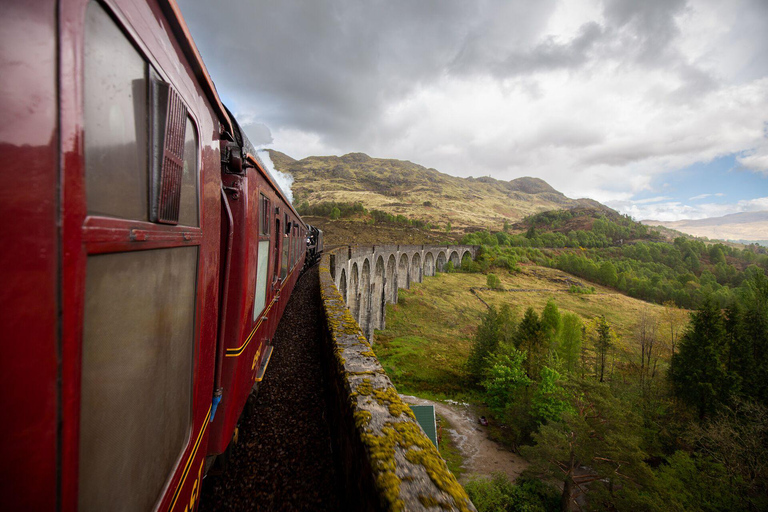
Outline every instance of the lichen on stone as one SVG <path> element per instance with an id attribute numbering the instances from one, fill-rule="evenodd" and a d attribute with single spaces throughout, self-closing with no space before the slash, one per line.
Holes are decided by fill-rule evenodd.
<path id="1" fill-rule="evenodd" d="M 375 391 L 372 386 L 370 379 L 363 379 L 357 386 L 355 390 L 358 395 L 371 395 Z"/>
<path id="2" fill-rule="evenodd" d="M 465 492 L 450 472 L 434 446 L 417 424 L 413 412 L 400 398 L 378 362 L 369 342 L 346 306 L 330 275 L 326 255 L 320 267 L 321 295 L 333 354 L 336 361 L 335 369 L 342 384 L 343 399 L 348 403 L 357 433 L 367 452 L 374 482 L 382 506 L 385 510 L 397 511 L 418 506 L 416 500 L 425 508 L 440 507 L 444 509 L 475 510 Z M 429 489 L 428 481 L 432 482 L 435 495 L 429 495 Z M 405 465 L 410 467 L 398 468 L 397 460 Z M 359 379 L 363 374 L 376 377 Z M 424 469 L 413 472 L 416 466 L 420 466 Z M 380 406 L 386 407 L 385 413 Z"/>

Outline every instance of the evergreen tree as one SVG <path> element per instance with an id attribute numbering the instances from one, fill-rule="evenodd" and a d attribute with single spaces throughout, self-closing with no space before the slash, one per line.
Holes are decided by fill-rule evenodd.
<path id="1" fill-rule="evenodd" d="M 480 382 L 489 363 L 488 358 L 492 354 L 498 349 L 499 343 L 499 330 L 498 313 L 495 307 L 491 306 L 479 326 L 475 335 L 467 362 L 467 370 L 472 380 L 476 383 Z"/>
<path id="2" fill-rule="evenodd" d="M 603 495 L 607 486 L 610 496 L 600 496 L 594 501 L 609 510 L 625 510 L 629 509 L 617 505 L 652 477 L 648 468 L 642 461 L 647 457 L 640 447 L 639 422 L 631 409 L 617 400 L 606 385 L 584 381 L 571 381 L 568 385 L 573 402 L 568 411 L 563 413 L 561 421 L 553 421 L 541 426 L 538 432 L 533 434 L 536 445 L 522 448 L 523 455 L 532 463 L 533 468 L 547 476 L 556 478 L 562 482 L 561 511 L 573 510 L 576 492 L 582 485 L 600 480 L 606 482 L 606 486 L 590 485 L 590 494 Z M 584 466 L 586 471 L 579 471 Z"/>
<path id="3" fill-rule="evenodd" d="M 526 372 L 530 379 L 534 379 L 538 377 L 546 347 L 545 337 L 541 322 L 538 315 L 531 306 L 526 311 L 522 320 L 519 325 L 515 339 L 515 345 L 517 349 L 529 353 L 525 366 Z"/>
<path id="4" fill-rule="evenodd" d="M 612 335 L 610 327 L 605 318 L 604 315 L 600 315 L 597 320 L 597 337 L 595 341 L 596 361 L 596 375 L 600 382 L 604 382 L 605 369 L 609 350 L 612 345 Z"/>
<path id="5" fill-rule="evenodd" d="M 732 379 L 727 369 L 727 341 L 723 315 L 711 299 L 707 298 L 698 311 L 692 314 L 690 326 L 680 341 L 679 352 L 672 357 L 669 375 L 674 393 L 686 403 L 696 409 L 700 419 L 715 411 L 719 405 L 728 399 L 732 385 Z"/>
<path id="6" fill-rule="evenodd" d="M 731 335 L 738 341 L 738 350 L 741 366 L 734 364 L 734 368 L 738 373 L 743 383 L 742 387 L 745 396 L 757 399 L 768 406 L 768 277 L 762 272 L 757 271 L 750 274 L 743 284 L 742 300 L 744 312 L 742 321 L 734 327 L 739 330 Z"/>

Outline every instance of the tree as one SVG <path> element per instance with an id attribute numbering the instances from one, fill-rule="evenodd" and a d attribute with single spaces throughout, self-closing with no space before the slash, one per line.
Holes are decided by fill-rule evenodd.
<path id="1" fill-rule="evenodd" d="M 554 346 L 557 342 L 558 336 L 561 326 L 561 315 L 554 299 L 549 299 L 542 312 L 541 319 L 541 323 L 545 338 L 550 349 L 554 349 Z"/>
<path id="2" fill-rule="evenodd" d="M 538 432 L 533 434 L 536 445 L 522 448 L 523 455 L 532 463 L 532 467 L 548 477 L 555 477 L 564 483 L 561 498 L 561 511 L 572 510 L 576 495 L 584 492 L 582 485 L 600 480 L 605 481 L 610 494 L 605 501 L 616 501 L 651 478 L 650 471 L 643 462 L 647 455 L 640 449 L 639 422 L 629 407 L 623 406 L 613 395 L 606 385 L 592 382 L 571 380 L 568 384 L 569 394 L 574 399 L 570 411 L 564 412 L 560 421 L 553 421 L 541 426 Z M 600 487 L 596 484 L 590 487 L 590 494 L 600 492 Z M 588 471 L 576 473 L 580 467 L 586 467 Z M 614 482 L 622 482 L 621 488 L 614 486 Z M 623 509 L 609 506 L 608 509 Z"/>
<path id="3" fill-rule="evenodd" d="M 512 400 L 516 391 L 521 388 L 530 385 L 532 381 L 528 377 L 523 368 L 527 355 L 526 353 L 510 347 L 505 353 L 491 356 L 481 384 L 485 389 L 489 405 L 494 408 L 501 409 L 507 406 Z"/>
<path id="4" fill-rule="evenodd" d="M 722 313 L 712 300 L 707 298 L 698 311 L 692 314 L 690 325 L 681 340 L 678 353 L 672 356 L 669 374 L 674 393 L 686 403 L 696 409 L 701 420 L 714 411 L 729 398 L 732 380 L 727 370 L 726 351 L 726 335 Z"/>
<path id="5" fill-rule="evenodd" d="M 640 381 L 643 394 L 647 393 L 646 384 L 655 377 L 659 354 L 658 331 L 658 319 L 645 307 L 640 312 L 634 331 L 634 336 L 640 347 Z"/>
<path id="6" fill-rule="evenodd" d="M 335 207 L 331 210 L 330 215 L 330 219 L 332 220 L 336 220 L 340 218 L 341 214 L 341 213 L 338 207 Z"/>
<path id="7" fill-rule="evenodd" d="M 531 306 L 526 311 L 522 320 L 519 324 L 515 340 L 515 345 L 518 350 L 526 351 L 528 355 L 525 365 L 526 372 L 529 378 L 533 379 L 538 376 L 542 363 L 543 356 L 546 348 L 545 337 L 539 317 Z"/>
<path id="8" fill-rule="evenodd" d="M 541 372 L 541 376 L 532 400 L 532 410 L 534 417 L 538 420 L 543 422 L 552 421 L 559 421 L 564 413 L 572 410 L 568 400 L 568 396 L 564 388 L 561 383 L 562 377 L 559 372 L 545 365 Z"/>
<path id="9" fill-rule="evenodd" d="M 500 343 L 508 345 L 513 345 L 517 329 L 516 322 L 512 308 L 507 304 L 503 304 L 499 310 L 498 314 L 499 338 Z"/>
<path id="10" fill-rule="evenodd" d="M 488 311 L 484 316 L 481 323 L 478 327 L 475 335 L 467 362 L 467 370 L 472 380 L 477 383 L 480 382 L 489 363 L 488 359 L 497 349 L 499 345 L 499 330 L 498 313 L 495 307 L 491 306 Z"/>
<path id="11" fill-rule="evenodd" d="M 740 492 L 742 501 L 746 496 L 751 503 L 753 510 L 765 509 L 768 504 L 768 408 L 758 402 L 748 402 L 736 399 L 733 407 L 724 407 L 722 412 L 703 425 L 692 427 L 691 436 L 699 451 L 726 468 L 730 477 L 730 482 L 743 482 L 746 488 Z"/>
<path id="12" fill-rule="evenodd" d="M 599 279 L 603 284 L 611 287 L 615 287 L 617 283 L 618 279 L 617 271 L 615 266 L 612 262 L 608 261 L 604 261 L 601 265 L 599 271 Z"/>
<path id="13" fill-rule="evenodd" d="M 715 244 L 710 247 L 709 252 L 709 256 L 710 262 L 713 266 L 719 263 L 727 263 L 725 256 L 723 252 L 723 248 L 722 244 Z"/>
<path id="14" fill-rule="evenodd" d="M 611 329 L 604 316 L 605 315 L 600 315 L 597 320 L 596 329 L 595 349 L 596 353 L 596 375 L 601 383 L 604 382 L 604 376 L 608 353 L 612 345 L 612 334 Z"/>
<path id="15" fill-rule="evenodd" d="M 580 318 L 576 315 L 572 313 L 565 313 L 562 317 L 561 327 L 557 352 L 568 372 L 573 372 L 577 369 L 582 340 L 582 330 L 583 324 Z"/>
<path id="16" fill-rule="evenodd" d="M 684 310 L 679 308 L 673 301 L 669 300 L 664 303 L 664 308 L 661 314 L 661 318 L 665 329 L 669 336 L 669 340 L 672 354 L 676 353 L 676 346 L 683 329 L 687 323 L 688 319 L 688 313 Z"/>
<path id="17" fill-rule="evenodd" d="M 497 289 L 501 288 L 501 282 L 499 278 L 494 274 L 490 272 L 487 276 L 487 284 L 488 288 L 493 289 Z"/>

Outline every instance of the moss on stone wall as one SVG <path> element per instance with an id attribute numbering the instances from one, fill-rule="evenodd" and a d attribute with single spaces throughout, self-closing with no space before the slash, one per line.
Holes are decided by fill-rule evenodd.
<path id="1" fill-rule="evenodd" d="M 437 507 L 447 510 L 475 511 L 464 490 L 450 471 L 434 446 L 416 422 L 413 412 L 401 399 L 373 353 L 371 346 L 347 308 L 330 275 L 327 254 L 320 265 L 321 293 L 338 374 L 348 395 L 346 399 L 350 405 L 357 433 L 368 455 L 373 478 L 381 503 L 386 510 L 424 510 Z M 413 465 L 412 469 L 398 468 L 398 459 L 400 464 Z M 414 479 L 424 478 L 417 486 Z M 423 468 L 423 472 L 418 472 L 417 467 Z"/>

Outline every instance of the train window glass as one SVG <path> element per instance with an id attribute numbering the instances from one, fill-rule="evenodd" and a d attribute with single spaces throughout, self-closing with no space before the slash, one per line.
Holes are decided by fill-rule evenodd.
<path id="1" fill-rule="evenodd" d="M 91 255 L 87 259 L 82 355 L 79 466 L 79 510 L 113 510 L 117 502 L 124 510 L 149 510 L 153 508 L 189 439 L 191 418 L 198 246 Z"/>
<path id="2" fill-rule="evenodd" d="M 269 235 L 270 231 L 270 221 L 271 217 L 270 212 L 270 202 L 268 198 L 262 194 L 260 197 L 261 202 L 260 219 L 261 228 L 260 231 L 261 235 Z"/>
<path id="3" fill-rule="evenodd" d="M 266 302 L 266 294 L 268 281 L 268 265 L 270 249 L 270 240 L 264 240 L 258 242 L 258 257 L 255 292 L 254 301 L 253 319 L 255 322 L 265 306 Z"/>
<path id="4" fill-rule="evenodd" d="M 300 258 L 299 249 L 299 233 L 298 229 L 294 229 L 294 234 L 295 254 L 295 258 L 294 265 L 297 263 Z"/>
<path id="5" fill-rule="evenodd" d="M 289 269 L 292 269 L 294 265 L 295 255 L 295 246 L 294 242 L 295 240 L 293 234 L 293 229 L 291 229 L 289 233 L 289 244 L 290 248 L 289 261 Z"/>
<path id="6" fill-rule="evenodd" d="M 110 216 L 139 220 L 148 220 L 148 65 L 107 12 L 97 2 L 91 2 L 86 11 L 85 34 L 85 82 L 84 87 L 85 107 L 85 169 L 87 208 L 89 214 Z"/>
<path id="7" fill-rule="evenodd" d="M 192 120 L 188 117 L 186 123 L 183 162 L 183 170 L 181 186 L 181 194 L 179 218 L 179 224 L 191 226 L 199 226 L 198 203 L 198 142 L 196 129 Z"/>
<path id="8" fill-rule="evenodd" d="M 290 239 L 287 235 L 283 235 L 283 243 L 282 260 L 281 271 L 280 275 L 281 279 L 285 279 L 287 275 L 289 262 L 288 259 L 289 255 Z"/>
<path id="9" fill-rule="evenodd" d="M 273 276 L 274 280 L 280 279 L 280 241 L 281 237 L 280 224 L 280 220 L 276 218 L 275 223 L 275 227 L 274 236 L 275 240 L 274 251 L 274 271 Z"/>

